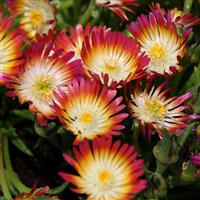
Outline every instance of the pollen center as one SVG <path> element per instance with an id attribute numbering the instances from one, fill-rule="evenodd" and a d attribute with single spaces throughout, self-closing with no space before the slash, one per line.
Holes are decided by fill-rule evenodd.
<path id="1" fill-rule="evenodd" d="M 113 65 L 107 64 L 106 63 L 104 69 L 106 73 L 111 74 L 116 72 L 117 71 L 117 67 Z"/>
<path id="2" fill-rule="evenodd" d="M 166 53 L 165 54 L 165 50 L 164 45 L 156 43 L 150 48 L 150 51 L 149 49 L 148 53 L 151 59 L 158 60 L 160 60 L 164 58 Z"/>
<path id="3" fill-rule="evenodd" d="M 147 109 L 153 117 L 158 118 L 163 118 L 166 112 L 166 106 L 159 101 L 155 99 L 151 100 L 145 100 L 145 105 Z"/>
<path id="4" fill-rule="evenodd" d="M 41 75 L 43 76 L 38 77 L 34 84 L 32 86 L 33 94 L 36 94 L 39 99 L 44 101 L 48 101 L 52 98 L 53 92 L 56 87 L 55 80 L 53 76 L 45 75 L 47 76 Z"/>
<path id="5" fill-rule="evenodd" d="M 106 170 L 103 170 L 99 172 L 98 175 L 98 185 L 100 190 L 104 192 L 106 192 L 112 189 L 113 186 L 115 182 L 113 175 L 110 171 Z"/>
<path id="6" fill-rule="evenodd" d="M 30 12 L 30 20 L 32 24 L 36 25 L 40 25 L 44 23 L 44 18 L 41 12 L 37 10 L 34 10 Z"/>
<path id="7" fill-rule="evenodd" d="M 91 113 L 86 112 L 84 113 L 83 113 L 80 119 L 81 121 L 82 122 L 86 124 L 90 123 L 93 119 L 93 117 Z"/>

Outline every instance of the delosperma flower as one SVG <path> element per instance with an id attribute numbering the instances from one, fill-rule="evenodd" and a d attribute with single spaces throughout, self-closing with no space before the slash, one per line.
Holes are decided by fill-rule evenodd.
<path id="1" fill-rule="evenodd" d="M 90 35 L 91 31 L 91 27 L 90 24 L 87 24 L 84 30 L 82 26 L 83 25 L 77 25 L 76 28 L 70 27 L 70 36 L 67 35 L 65 29 L 61 30 L 58 34 L 57 32 L 55 43 L 56 48 L 60 48 L 64 49 L 65 52 L 74 51 L 75 53 L 75 57 L 80 59 L 80 53 L 82 48 L 82 44 L 85 36 Z"/>
<path id="2" fill-rule="evenodd" d="M 193 165 L 200 166 L 200 154 L 192 154 L 194 155 L 190 155 L 190 160 Z"/>
<path id="3" fill-rule="evenodd" d="M 84 38 L 87 36 L 89 37 L 92 31 L 96 30 L 97 31 L 101 29 L 105 31 L 105 32 L 109 30 L 111 30 L 110 29 L 103 26 L 95 26 L 91 28 L 90 24 L 88 23 L 85 28 L 84 30 L 81 24 L 77 25 L 75 28 L 71 27 L 70 28 L 70 35 L 68 36 L 65 29 L 61 30 L 56 36 L 55 43 L 56 48 L 60 48 L 64 49 L 65 52 L 74 51 L 75 53 L 75 58 L 80 59 L 81 59 L 81 55 L 80 54 L 82 49 L 83 43 Z"/>
<path id="4" fill-rule="evenodd" d="M 98 6 L 107 8 L 113 12 L 117 15 L 123 20 L 128 20 L 128 18 L 124 11 L 128 11 L 133 13 L 132 9 L 128 6 L 138 6 L 138 3 L 136 3 L 136 0 L 96 0 L 96 5 Z"/>
<path id="5" fill-rule="evenodd" d="M 55 9 L 54 7 L 50 5 L 49 0 L 11 0 L 13 1 L 6 0 L 8 6 L 12 12 L 14 16 L 22 15 L 22 18 L 21 18 L 19 27 L 26 32 L 27 35 L 30 40 L 34 40 L 36 32 L 37 33 L 47 33 L 49 29 L 53 29 L 55 26 Z"/>
<path id="6" fill-rule="evenodd" d="M 9 80 L 9 82 L 6 86 L 9 88 L 13 89 L 13 91 L 9 91 L 8 94 L 10 96 L 18 96 L 20 104 L 27 102 L 31 103 L 30 104 L 29 109 L 33 112 L 37 113 L 37 117 L 41 124 L 45 123 L 44 117 L 48 119 L 54 117 L 54 113 L 53 109 L 49 105 L 54 98 L 54 93 L 60 88 L 65 88 L 69 81 L 75 78 L 80 77 L 82 73 L 82 69 L 81 65 L 80 60 L 70 61 L 74 54 L 72 51 L 66 54 L 63 54 L 62 50 L 55 51 L 52 55 L 52 43 L 47 44 L 41 41 L 40 43 L 36 44 L 32 44 L 27 51 L 26 58 L 26 62 L 24 67 L 18 75 Z"/>
<path id="7" fill-rule="evenodd" d="M 138 25 L 133 21 L 128 27 L 128 29 L 141 46 L 141 50 L 146 52 L 145 53 L 149 56 L 150 60 L 147 70 L 150 74 L 155 73 L 163 75 L 166 74 L 170 74 L 175 71 L 182 69 L 179 65 L 179 61 L 184 56 L 186 49 L 186 41 L 192 29 L 187 29 L 182 36 L 178 35 L 176 26 L 172 19 L 172 13 L 168 12 L 165 18 L 161 13 L 157 12 L 155 13 L 151 13 L 147 16 L 143 15 L 137 18 Z"/>
<path id="8" fill-rule="evenodd" d="M 78 148 L 74 147 L 75 160 L 67 154 L 64 154 L 64 157 L 67 162 L 74 167 L 78 174 L 77 175 L 61 172 L 59 174 L 62 178 L 68 182 L 72 183 L 75 187 L 71 188 L 74 192 L 87 195 L 87 199 L 94 200 L 132 200 L 136 194 L 142 191 L 146 186 L 146 181 L 140 177 L 143 175 L 143 160 L 139 159 L 137 161 L 137 154 L 134 147 L 127 144 L 123 144 L 118 140 L 112 143 L 112 137 L 108 138 L 102 137 L 103 138 L 94 139 L 90 148 L 89 142 L 85 140 L 76 147 Z"/>
<path id="9" fill-rule="evenodd" d="M 149 61 L 148 57 L 144 55 L 145 54 L 140 52 L 140 46 L 137 42 L 123 34 L 119 32 L 113 32 L 109 31 L 105 32 L 104 30 L 95 30 L 91 33 L 90 37 L 86 37 L 84 41 L 82 50 L 81 55 L 84 65 L 84 70 L 89 78 L 99 78 L 102 83 L 112 87 L 112 85 L 119 86 L 125 83 L 138 78 L 144 75 L 144 70 L 147 65 Z"/>
<path id="10" fill-rule="evenodd" d="M 24 43 L 25 39 L 25 35 L 24 34 L 21 30 L 17 29 L 10 30 L 10 29 L 14 22 L 13 18 L 9 16 L 5 16 L 3 17 L 2 9 L 0 6 L 0 85 L 5 84 L 6 77 L 10 75 L 17 75 L 19 66 L 23 64 L 24 63 L 24 59 L 22 59 L 22 53 L 23 55 L 21 48 Z"/>
<path id="11" fill-rule="evenodd" d="M 183 95 L 178 97 L 176 96 L 170 97 L 168 93 L 171 88 L 165 89 L 163 88 L 168 82 L 164 82 L 156 88 L 147 84 L 146 89 L 142 90 L 139 85 L 131 92 L 131 100 L 127 103 L 130 110 L 132 117 L 136 119 L 140 123 L 144 133 L 148 133 L 150 139 L 153 127 L 157 131 L 161 138 L 162 137 L 163 129 L 166 129 L 169 133 L 173 133 L 188 126 L 187 121 L 192 119 L 199 118 L 199 116 L 187 114 L 182 112 L 190 107 L 183 103 L 192 96 L 191 91 Z M 147 127 L 147 132 L 146 130 Z"/>
<path id="12" fill-rule="evenodd" d="M 43 187 L 39 189 L 36 189 L 36 188 L 34 185 L 30 192 L 23 192 L 17 195 L 14 199 L 15 200 L 37 200 L 39 197 L 50 200 L 59 200 L 57 196 L 53 196 L 51 195 L 45 194 L 49 189 L 49 187 L 47 186 Z"/>
<path id="13" fill-rule="evenodd" d="M 192 154 L 194 155 L 190 155 L 190 162 L 197 167 L 197 172 L 196 176 L 200 177 L 200 171 L 198 170 L 200 167 L 200 154 Z"/>
<path id="14" fill-rule="evenodd" d="M 101 85 L 95 80 L 91 81 L 89 80 L 81 79 L 80 81 L 74 80 L 67 86 L 68 94 L 64 91 L 60 90 L 60 92 L 55 95 L 57 99 L 57 103 L 52 106 L 57 114 L 61 122 L 66 129 L 71 131 L 72 133 L 76 135 L 75 144 L 81 141 L 85 138 L 89 139 L 93 139 L 98 136 L 107 135 L 118 135 L 120 134 L 119 130 L 123 129 L 125 127 L 119 123 L 129 115 L 126 113 L 118 113 L 126 106 L 123 104 L 121 104 L 123 97 L 115 97 L 118 91 L 109 89 L 104 85 L 101 89 Z"/>
<path id="15" fill-rule="evenodd" d="M 179 27 L 188 28 L 193 26 L 198 25 L 200 24 L 200 18 L 196 16 L 193 16 L 192 13 L 188 12 L 186 12 L 186 13 L 182 11 L 177 9 L 178 8 L 173 8 L 175 9 L 171 9 L 170 12 L 172 15 L 172 21 Z M 167 16 L 167 11 L 166 13 L 165 9 L 161 8 L 159 3 L 153 4 L 153 2 L 150 6 L 151 11 L 155 13 L 158 12 L 162 13 L 163 16 Z"/>

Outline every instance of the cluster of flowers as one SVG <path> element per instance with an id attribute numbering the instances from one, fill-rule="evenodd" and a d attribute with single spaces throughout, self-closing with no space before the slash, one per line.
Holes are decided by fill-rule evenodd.
<path id="1" fill-rule="evenodd" d="M 11 97 L 18 97 L 20 104 L 28 103 L 30 111 L 36 114 L 37 120 L 41 125 L 46 125 L 48 121 L 58 118 L 65 128 L 76 136 L 74 143 L 74 159 L 64 153 L 65 160 L 76 169 L 79 175 L 74 175 L 67 173 L 59 173 L 62 178 L 76 186 L 72 191 L 88 195 L 88 199 L 131 199 L 139 192 L 146 188 L 146 180 L 142 179 L 143 171 L 143 159 L 137 159 L 137 154 L 134 147 L 117 140 L 113 141 L 112 136 L 119 135 L 124 127 L 123 122 L 129 115 L 141 125 L 142 131 L 150 139 L 153 129 L 157 132 L 162 140 L 163 129 L 167 130 L 169 134 L 174 133 L 180 134 L 181 130 L 187 127 L 189 120 L 199 118 L 195 115 L 184 113 L 188 106 L 183 103 L 193 95 L 189 92 L 180 96 L 169 96 L 170 88 L 166 88 L 167 80 L 157 87 L 152 83 L 157 77 L 170 78 L 183 69 L 179 64 L 187 49 L 187 39 L 192 30 L 190 27 L 200 23 L 200 19 L 188 13 L 183 13 L 177 10 L 166 11 L 157 4 L 152 4 L 148 15 L 143 14 L 128 26 L 129 36 L 101 25 L 92 27 L 88 23 L 84 29 L 81 25 L 69 29 L 69 36 L 64 29 L 57 33 L 54 32 L 55 22 L 54 9 L 47 0 L 15 0 L 11 1 L 7 0 L 7 4 L 13 16 L 17 16 L 24 13 L 18 29 L 10 30 L 15 18 L 11 16 L 4 16 L 1 9 L 0 14 L 0 83 L 8 89 L 7 95 Z M 127 16 L 122 9 L 132 11 L 127 5 L 137 5 L 134 0 L 114 0 L 108 1 L 96 0 L 97 5 L 106 7 L 113 11 L 123 19 L 128 20 Z M 25 52 L 21 48 L 28 37 L 31 42 Z M 193 159 L 199 159 L 198 155 L 193 155 Z M 124 91 L 122 96 L 119 96 L 119 91 Z M 178 33 L 178 29 L 182 29 L 182 34 Z"/>

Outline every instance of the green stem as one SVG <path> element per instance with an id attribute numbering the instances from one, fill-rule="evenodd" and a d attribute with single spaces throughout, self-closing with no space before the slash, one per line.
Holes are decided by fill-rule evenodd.
<path id="1" fill-rule="evenodd" d="M 160 174 L 161 175 L 165 172 L 169 165 L 168 164 L 164 164 L 157 160 L 156 163 L 157 164 L 156 173 Z"/>
<path id="2" fill-rule="evenodd" d="M 25 186 L 20 180 L 14 171 L 12 166 L 10 158 L 8 142 L 8 139 L 5 135 L 3 139 L 4 147 L 3 145 L 4 155 L 5 165 L 7 170 L 7 174 L 8 174 L 10 180 L 16 188 L 20 193 L 25 192 L 27 192 L 31 190 L 31 189 Z"/>
<path id="3" fill-rule="evenodd" d="M 59 186 L 55 188 L 51 189 L 48 190 L 47 193 L 53 195 L 59 194 L 65 190 L 68 185 L 68 182 L 65 182 Z"/>
<path id="4" fill-rule="evenodd" d="M 90 0 L 90 3 L 88 7 L 80 19 L 78 23 L 83 25 L 84 26 L 86 24 L 90 17 L 95 5 L 94 2 L 94 0 Z"/>
<path id="5" fill-rule="evenodd" d="M 182 9 L 186 12 L 190 12 L 192 7 L 193 1 L 194 0 L 185 0 L 184 3 L 184 9 Z"/>
<path id="6" fill-rule="evenodd" d="M 9 190 L 7 181 L 6 177 L 5 172 L 3 161 L 3 137 L 4 136 L 0 135 L 0 183 L 3 194 L 5 198 L 5 199 L 9 200 L 13 198 L 12 197 Z"/>

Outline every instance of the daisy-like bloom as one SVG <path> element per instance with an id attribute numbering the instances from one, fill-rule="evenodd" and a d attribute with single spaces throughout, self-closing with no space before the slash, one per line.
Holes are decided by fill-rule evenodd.
<path id="1" fill-rule="evenodd" d="M 68 36 L 65 29 L 61 30 L 56 36 L 55 43 L 55 47 L 60 49 L 64 49 L 65 52 L 74 51 L 75 53 L 75 57 L 73 58 L 81 59 L 81 58 L 80 54 L 82 49 L 83 43 L 84 38 L 87 36 L 89 37 L 92 31 L 96 30 L 97 31 L 104 30 L 105 33 L 107 31 L 111 29 L 104 27 L 106 26 L 94 26 L 92 29 L 91 27 L 89 23 L 88 23 L 85 28 L 84 30 L 82 26 L 83 25 L 77 25 L 75 28 L 71 27 L 70 28 L 70 35 Z"/>
<path id="2" fill-rule="evenodd" d="M 200 159 L 200 154 L 192 154 L 194 155 L 190 155 L 190 161 L 193 165 L 197 166 L 198 169 L 200 169 Z M 200 178 L 200 170 L 199 171 L 196 175 L 197 176 L 199 176 Z"/>
<path id="3" fill-rule="evenodd" d="M 39 44 L 33 43 L 27 51 L 26 62 L 24 68 L 19 75 L 10 79 L 6 86 L 15 90 L 7 92 L 9 96 L 18 96 L 20 104 L 27 102 L 31 103 L 30 104 L 29 109 L 33 112 L 37 113 L 37 117 L 41 124 L 45 124 L 44 118 L 51 119 L 55 114 L 53 110 L 50 106 L 54 98 L 54 92 L 58 91 L 58 88 L 66 86 L 71 79 L 77 78 L 82 75 L 82 70 L 80 60 L 70 61 L 74 54 L 72 51 L 66 54 L 63 54 L 62 50 L 57 50 L 52 55 L 52 42 L 47 45 L 42 41 Z"/>
<path id="4" fill-rule="evenodd" d="M 177 9 L 178 8 L 173 8 L 175 9 L 171 9 L 170 11 L 172 15 L 172 19 L 178 27 L 182 27 L 186 29 L 193 26 L 198 25 L 200 24 L 200 18 L 196 16 L 193 16 L 192 13 L 188 12 L 186 12 L 186 13 L 182 11 Z M 159 3 L 154 4 L 153 2 L 150 6 L 151 11 L 155 13 L 158 12 L 162 13 L 163 16 L 166 16 L 167 14 L 168 13 L 164 10 L 166 9 L 161 8 Z"/>
<path id="5" fill-rule="evenodd" d="M 63 49 L 64 49 L 65 52 L 74 51 L 75 53 L 75 58 L 81 59 L 80 58 L 80 53 L 82 48 L 82 44 L 85 37 L 85 36 L 90 35 L 91 31 L 91 27 L 90 24 L 87 24 L 84 31 L 82 25 L 77 25 L 76 28 L 70 27 L 70 36 L 67 35 L 65 29 L 61 30 L 56 36 L 55 43 L 56 48 Z"/>
<path id="6" fill-rule="evenodd" d="M 115 98 L 117 91 L 109 89 L 105 86 L 101 87 L 100 83 L 94 80 L 93 81 L 82 79 L 80 81 L 74 80 L 67 86 L 68 93 L 61 91 L 55 95 L 58 103 L 54 103 L 53 107 L 59 118 L 64 127 L 72 132 L 77 136 L 74 143 L 76 144 L 81 141 L 85 138 L 92 139 L 98 136 L 105 135 L 120 135 L 119 130 L 123 129 L 125 126 L 118 124 L 129 115 L 126 113 L 122 113 L 118 114 L 125 106 L 124 104 L 120 104 L 123 98 L 119 97 Z"/>
<path id="7" fill-rule="evenodd" d="M 55 9 L 54 7 L 50 5 L 49 0 L 13 0 L 11 1 L 7 0 L 7 4 L 10 9 L 11 9 L 12 13 L 14 16 L 23 15 L 20 22 L 20 28 L 25 31 L 27 35 L 30 40 L 34 40 L 35 38 L 35 34 L 38 33 L 42 34 L 43 33 L 47 33 L 49 29 L 53 29 L 55 26 Z"/>
<path id="8" fill-rule="evenodd" d="M 24 192 L 17 195 L 14 199 L 15 200 L 37 200 L 39 196 L 46 197 L 47 199 L 47 196 L 49 200 L 51 199 L 54 200 L 59 200 L 56 196 L 46 195 L 44 194 L 50 189 L 48 188 L 50 187 L 46 186 L 40 189 L 36 189 L 36 188 L 34 185 L 32 189 L 30 192 Z"/>
<path id="9" fill-rule="evenodd" d="M 127 16 L 124 11 L 124 10 L 130 12 L 135 13 L 127 6 L 138 6 L 138 3 L 136 3 L 136 0 L 96 0 L 96 5 L 98 6 L 107 8 L 113 12 L 117 15 L 123 20 L 129 20 Z"/>
<path id="10" fill-rule="evenodd" d="M 65 180 L 71 183 L 77 187 L 75 188 L 71 188 L 74 192 L 88 195 L 87 196 L 87 200 L 132 200 L 136 194 L 146 188 L 146 180 L 140 178 L 143 174 L 143 167 L 144 167 L 142 159 L 137 159 L 137 154 L 135 150 L 134 146 L 130 146 L 126 144 L 121 145 L 121 141 L 118 140 L 112 143 L 112 138 L 101 137 L 92 141 L 92 145 L 91 147 L 85 139 L 79 146 L 74 148 L 75 160 L 68 155 L 64 153 L 64 157 L 67 162 L 74 167 L 78 174 L 77 175 L 61 172 L 58 174 Z"/>
<path id="11" fill-rule="evenodd" d="M 182 68 L 178 65 L 180 60 L 184 55 L 186 50 L 186 41 L 192 29 L 187 29 L 182 36 L 178 35 L 177 31 L 176 26 L 172 19 L 172 14 L 169 12 L 165 18 L 161 13 L 157 12 L 155 13 L 149 13 L 148 17 L 141 15 L 137 20 L 138 24 L 132 22 L 128 27 L 128 29 L 132 34 L 137 41 L 138 41 L 142 48 L 141 50 L 146 52 L 146 53 L 150 58 L 150 62 L 148 66 L 147 70 L 150 74 L 155 73 L 163 75 L 166 74 L 171 74 L 175 71 Z"/>
<path id="12" fill-rule="evenodd" d="M 199 116 L 187 114 L 183 112 L 186 109 L 190 108 L 189 106 L 182 104 L 192 96 L 191 91 L 183 95 L 178 97 L 176 96 L 170 97 L 168 93 L 172 88 L 164 89 L 164 87 L 167 83 L 166 81 L 156 88 L 154 86 L 152 87 L 147 82 L 147 86 L 143 91 L 140 87 L 138 83 L 135 88 L 131 93 L 131 100 L 127 103 L 132 116 L 134 118 L 140 123 L 144 134 L 146 133 L 146 127 L 147 129 L 148 136 L 150 140 L 150 138 L 153 128 L 157 131 L 161 138 L 163 133 L 162 129 L 166 129 L 170 133 L 180 132 L 179 130 L 184 128 L 188 126 L 187 121 L 192 119 L 199 118 Z"/>
<path id="13" fill-rule="evenodd" d="M 21 30 L 17 29 L 11 30 L 10 29 L 14 22 L 14 19 L 9 16 L 5 16 L 3 17 L 2 9 L 0 6 L 0 85 L 5 84 L 6 79 L 5 78 L 10 75 L 14 75 L 18 73 L 18 70 L 19 66 L 23 64 L 24 60 L 22 57 L 23 51 L 22 53 L 21 48 L 25 40 L 25 36 Z"/>
<path id="14" fill-rule="evenodd" d="M 119 86 L 126 82 L 136 79 L 144 75 L 144 69 L 147 65 L 149 60 L 147 56 L 140 52 L 140 46 L 137 42 L 123 34 L 119 32 L 111 32 L 110 30 L 106 32 L 102 30 L 95 31 L 95 30 L 91 33 L 90 37 L 86 37 L 84 41 L 82 50 L 81 55 L 84 65 L 84 70 L 89 78 L 99 78 L 103 84 L 105 84 L 111 87 L 115 85 Z"/>

